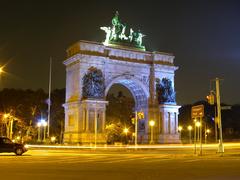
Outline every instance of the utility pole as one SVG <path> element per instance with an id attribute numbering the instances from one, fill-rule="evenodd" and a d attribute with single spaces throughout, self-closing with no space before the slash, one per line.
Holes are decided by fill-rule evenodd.
<path id="1" fill-rule="evenodd" d="M 216 92 L 217 108 L 217 115 L 218 119 L 219 131 L 219 143 L 218 152 L 223 154 L 224 152 L 223 142 L 222 131 L 221 113 L 220 95 L 220 90 L 219 86 L 220 86 L 219 82 L 219 78 L 216 78 Z"/>
<path id="2" fill-rule="evenodd" d="M 217 109 L 215 105 L 214 104 L 215 108 L 215 118 L 214 116 L 215 120 L 214 118 L 215 130 L 215 141 L 217 144 L 218 140 L 218 130 L 217 123 L 218 125 L 217 114 Z"/>

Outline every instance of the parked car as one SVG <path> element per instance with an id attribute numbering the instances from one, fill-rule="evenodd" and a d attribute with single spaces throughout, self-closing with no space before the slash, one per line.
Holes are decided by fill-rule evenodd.
<path id="1" fill-rule="evenodd" d="M 5 137 L 0 137 L 0 153 L 7 152 L 13 152 L 17 155 L 21 155 L 28 150 L 27 147 L 27 145 L 21 144 L 20 143 L 16 143 L 12 142 L 9 138 Z"/>

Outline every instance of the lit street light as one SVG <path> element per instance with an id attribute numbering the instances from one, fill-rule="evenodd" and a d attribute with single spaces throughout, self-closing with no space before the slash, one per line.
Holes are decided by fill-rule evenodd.
<path id="1" fill-rule="evenodd" d="M 51 137 L 51 142 L 54 143 L 55 143 L 56 139 L 56 137 L 54 136 Z"/>
<path id="2" fill-rule="evenodd" d="M 197 137 L 196 137 L 198 133 L 198 140 L 199 138 L 199 133 L 196 131 L 200 129 L 198 128 L 202 125 L 201 124 L 198 120 L 197 122 L 197 119 L 194 119 L 195 124 L 194 129 L 194 143 L 195 149 L 194 147 L 195 150 L 194 151 L 195 155 L 197 151 L 196 145 L 197 141 Z"/>
<path id="3" fill-rule="evenodd" d="M 129 128 L 124 128 L 123 132 L 127 135 L 125 136 L 127 136 L 129 130 L 127 129 Z"/>
<path id="4" fill-rule="evenodd" d="M 205 145 L 207 142 L 207 137 L 211 131 L 209 130 L 211 129 L 207 129 L 205 132 Z"/>
<path id="5" fill-rule="evenodd" d="M 41 123 L 39 122 L 37 123 L 38 131 L 38 140 L 36 141 L 40 142 L 41 140 L 40 141 L 40 136 L 41 130 L 40 132 Z"/>
<path id="6" fill-rule="evenodd" d="M 125 127 L 123 130 L 124 135 L 125 134 L 126 138 L 126 142 L 127 144 L 128 140 L 127 136 L 129 131 L 128 128 Z"/>
<path id="7" fill-rule="evenodd" d="M 47 122 L 43 119 L 41 119 L 40 122 L 37 123 L 38 129 L 38 142 L 42 141 L 41 140 L 41 127 L 44 127 L 43 136 L 43 142 L 47 141 L 46 140 L 45 137 L 46 139 L 46 130 Z"/>
<path id="8" fill-rule="evenodd" d="M 180 136 L 180 141 L 181 139 L 181 132 L 183 129 L 183 127 L 181 126 L 179 126 L 178 129 Z"/>
<path id="9" fill-rule="evenodd" d="M 150 122 L 149 120 L 149 124 L 151 128 L 151 137 L 150 144 L 151 144 L 155 143 L 153 141 L 153 128 L 155 124 L 155 121 L 151 120 Z"/>

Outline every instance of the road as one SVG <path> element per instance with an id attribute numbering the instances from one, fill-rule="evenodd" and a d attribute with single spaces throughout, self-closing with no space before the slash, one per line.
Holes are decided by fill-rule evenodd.
<path id="1" fill-rule="evenodd" d="M 32 148 L 22 156 L 15 156 L 14 154 L 0 153 L 0 179 L 3 180 L 5 179 L 10 180 L 15 179 L 30 180 L 35 180 L 76 179 L 80 180 L 97 179 L 127 180 L 128 179 L 134 180 L 173 179 L 229 179 L 240 179 L 240 145 L 229 145 L 225 147 L 225 152 L 223 157 L 216 153 L 214 146 L 210 146 L 204 147 L 203 155 L 201 156 L 193 154 L 193 147 L 173 146 L 165 146 L 165 148 L 159 148 L 127 149 L 123 148 L 115 149 L 86 149 L 74 149 Z"/>

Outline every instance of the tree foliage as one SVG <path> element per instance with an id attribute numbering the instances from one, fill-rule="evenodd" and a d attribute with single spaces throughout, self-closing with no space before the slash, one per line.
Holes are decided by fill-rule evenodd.
<path id="1" fill-rule="evenodd" d="M 203 117 L 203 129 L 204 127 L 205 129 L 205 126 L 211 130 L 211 133 L 207 136 L 209 136 L 208 139 L 212 141 L 216 140 L 215 139 L 215 115 L 217 114 L 216 109 L 216 103 L 215 105 L 211 105 L 209 104 L 205 101 L 199 101 L 193 104 L 184 105 L 180 108 L 179 113 L 179 125 L 184 126 L 185 131 L 182 131 L 182 140 L 188 140 L 189 136 L 187 128 L 188 125 L 192 125 L 194 128 L 194 122 L 192 118 L 191 117 L 191 110 L 192 106 L 197 105 L 203 104 L 205 113 L 204 111 L 205 116 Z M 222 120 L 223 138 L 231 140 L 232 139 L 236 139 L 240 138 L 240 105 L 234 105 L 230 106 L 225 104 L 221 104 L 222 107 L 227 106 L 232 108 L 230 109 L 226 109 L 221 111 L 222 116 Z M 202 132 L 204 133 L 204 128 Z"/>
<path id="2" fill-rule="evenodd" d="M 127 136 L 123 134 L 123 130 L 126 126 L 129 130 L 129 132 L 133 132 L 134 129 L 133 126 L 131 119 L 135 115 L 133 114 L 134 110 L 134 102 L 133 98 L 124 96 L 120 91 L 116 97 L 114 94 L 110 94 L 106 97 L 109 102 L 106 112 L 106 118 L 107 128 L 108 141 L 112 143 L 114 142 L 123 140 L 123 139 Z"/>
<path id="3" fill-rule="evenodd" d="M 37 136 L 37 130 L 36 125 L 40 118 L 47 119 L 47 104 L 48 94 L 41 89 L 35 90 L 35 91 L 28 89 L 24 90 L 20 89 L 10 89 L 4 88 L 0 93 L 0 112 L 1 116 L 0 118 L 1 128 L 0 130 L 2 135 L 4 135 L 3 120 L 3 116 L 6 112 L 10 114 L 17 120 L 14 124 L 13 131 L 13 136 L 21 135 L 23 137 L 27 135 L 33 138 Z M 64 118 L 64 111 L 62 105 L 65 101 L 65 89 L 55 90 L 51 93 L 52 97 L 51 112 L 51 127 L 50 132 L 52 135 L 56 135 L 60 134 L 60 125 Z"/>

